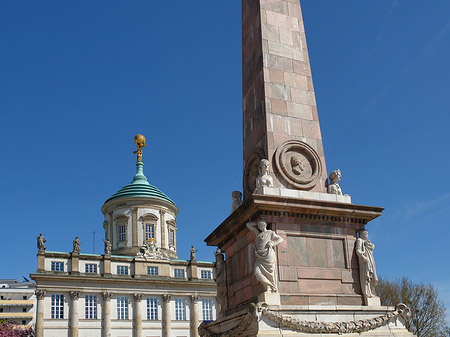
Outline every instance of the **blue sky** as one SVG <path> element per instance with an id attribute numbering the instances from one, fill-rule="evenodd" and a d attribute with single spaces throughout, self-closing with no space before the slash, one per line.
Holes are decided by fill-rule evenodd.
<path id="1" fill-rule="evenodd" d="M 230 213 L 231 191 L 242 188 L 241 61 L 240 0 L 152 1 L 25 1 L 5 0 L 0 3 L 0 137 L 2 152 L 0 171 L 2 192 L 0 201 L 2 237 L 0 278 L 19 278 L 36 270 L 36 236 L 43 232 L 49 250 L 70 251 L 74 237 L 79 235 L 83 252 L 93 253 L 93 230 L 96 234 L 95 253 L 101 253 L 103 236 L 101 206 L 106 199 L 131 180 L 135 172 L 134 135 L 142 132 L 148 139 L 143 158 L 148 179 L 173 199 L 179 207 L 179 257 L 188 259 L 190 244 L 198 248 L 198 260 L 213 260 L 212 248 L 204 246 L 203 239 Z M 419 0 L 303 0 L 302 4 L 328 171 L 341 168 L 343 192 L 351 195 L 354 203 L 385 207 L 384 215 L 367 225 L 374 244 L 378 274 L 391 279 L 407 276 L 415 281 L 435 284 L 450 309 L 449 227 L 450 197 L 449 169 L 450 47 L 450 2 L 446 0 L 427 1 Z"/>

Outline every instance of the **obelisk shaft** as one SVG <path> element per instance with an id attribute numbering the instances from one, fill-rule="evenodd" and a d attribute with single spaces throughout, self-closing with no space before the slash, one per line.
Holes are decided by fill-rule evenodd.
<path id="1" fill-rule="evenodd" d="M 321 192 L 326 192 L 326 180 L 327 176 L 320 127 L 319 123 L 301 10 L 298 0 L 269 1 L 265 0 L 242 0 L 243 96 L 243 127 L 244 191 L 246 195 L 253 192 L 254 180 L 257 170 L 255 166 L 259 160 L 264 158 L 269 160 L 275 187 L 281 187 Z M 282 145 L 291 140 L 306 143 L 316 152 L 321 168 L 315 184 L 305 184 L 305 188 L 300 184 L 293 184 L 278 173 L 279 168 L 274 161 L 277 149 L 283 150 Z M 299 174 L 298 181 L 303 181 L 300 173 L 286 172 L 294 178 Z M 309 157 L 305 155 L 305 165 L 308 166 Z M 289 163 L 283 163 L 278 166 L 285 165 L 290 171 Z M 291 155 L 285 157 L 295 162 Z"/>

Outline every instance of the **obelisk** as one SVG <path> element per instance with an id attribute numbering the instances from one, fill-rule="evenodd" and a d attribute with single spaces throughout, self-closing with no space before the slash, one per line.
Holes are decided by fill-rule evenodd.
<path id="1" fill-rule="evenodd" d="M 320 128 L 303 22 L 299 0 L 268 1 L 264 0 L 242 0 L 242 11 L 243 123 L 243 150 L 244 170 L 243 187 L 245 197 L 253 193 L 255 186 L 255 179 L 258 174 L 258 164 L 261 159 L 268 159 L 275 187 L 280 187 L 317 192 L 326 192 L 326 182 L 327 176 Z"/>
<path id="2" fill-rule="evenodd" d="M 373 286 L 376 278 L 373 252 L 375 245 L 369 241 L 366 229 L 367 223 L 381 215 L 384 208 L 353 204 L 349 195 L 343 195 L 339 185 L 340 171 L 332 171 L 328 192 L 325 160 L 299 0 L 242 0 L 243 86 L 243 117 L 244 201 L 204 240 L 209 246 L 217 246 L 224 262 L 216 272 L 225 280 L 217 284 L 222 317 L 213 322 L 200 324 L 199 331 L 201 336 L 319 336 L 358 335 L 378 337 L 400 337 L 413 336 L 405 330 L 404 317 L 408 310 L 403 304 L 395 308 L 381 306 Z"/>

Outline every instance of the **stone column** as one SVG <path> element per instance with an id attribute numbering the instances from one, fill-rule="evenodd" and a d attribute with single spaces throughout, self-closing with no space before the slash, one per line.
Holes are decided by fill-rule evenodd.
<path id="1" fill-rule="evenodd" d="M 78 337 L 78 301 L 80 296 L 80 292 L 75 291 L 71 291 L 70 293 L 71 301 L 70 311 L 69 330 L 69 336 L 72 337 Z"/>
<path id="2" fill-rule="evenodd" d="M 111 303 L 112 293 L 107 292 L 102 294 L 103 296 L 102 320 L 103 326 L 102 337 L 111 337 Z"/>
<path id="3" fill-rule="evenodd" d="M 133 207 L 132 210 L 132 245 L 133 247 L 137 247 L 141 245 L 139 243 L 138 240 L 138 224 L 137 213 L 138 209 L 135 207 Z"/>
<path id="4" fill-rule="evenodd" d="M 161 210 L 160 209 L 160 214 L 161 232 L 161 247 L 163 250 L 166 249 L 166 233 L 165 216 L 165 211 Z"/>
<path id="5" fill-rule="evenodd" d="M 36 324 L 36 337 L 43 337 L 44 335 L 44 326 L 43 328 L 44 320 L 44 301 L 46 294 L 46 292 L 42 290 L 36 290 L 35 292 L 37 299 L 37 303 Z"/>
<path id="6" fill-rule="evenodd" d="M 170 337 L 171 335 L 171 310 L 170 305 L 171 295 L 163 295 L 163 337 Z"/>
<path id="7" fill-rule="evenodd" d="M 191 295 L 191 336 L 194 337 L 199 337 L 198 330 L 198 323 L 199 319 L 198 314 L 198 302 L 199 296 L 195 295 Z"/>
<path id="8" fill-rule="evenodd" d="M 133 337 L 142 337 L 142 312 L 141 301 L 143 297 L 143 294 L 137 293 L 135 294 L 134 295 L 134 305 L 133 310 L 134 322 Z"/>

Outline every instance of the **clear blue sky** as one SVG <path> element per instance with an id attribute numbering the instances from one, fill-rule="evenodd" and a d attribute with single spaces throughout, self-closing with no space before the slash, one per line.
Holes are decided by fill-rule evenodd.
<path id="1" fill-rule="evenodd" d="M 179 256 L 187 259 L 191 243 L 199 249 L 198 259 L 213 261 L 213 249 L 205 246 L 203 240 L 229 213 L 232 190 L 242 189 L 241 62 L 240 1 L 197 0 L 193 1 L 30 1 L 2 0 L 0 4 L 0 61 L 1 219 L 2 237 L 0 278 L 19 278 L 36 270 L 36 235 L 44 233 L 49 251 L 70 251 L 74 236 L 80 236 L 83 252 L 93 252 L 93 231 L 96 231 L 95 252 L 101 254 L 103 237 L 101 206 L 107 198 L 131 180 L 135 172 L 134 135 L 141 132 L 148 138 L 144 156 L 145 172 L 150 181 L 173 199 L 179 207 Z M 375 256 L 379 275 L 393 279 L 404 275 L 414 280 L 434 283 L 450 309 L 450 259 L 448 214 L 450 210 L 449 156 L 450 134 L 450 1 L 396 0 L 303 0 L 302 4 L 328 170 L 340 168 L 343 174 L 341 189 L 352 196 L 354 203 L 385 207 L 384 216 L 368 224 L 371 239 L 376 245 Z"/>

